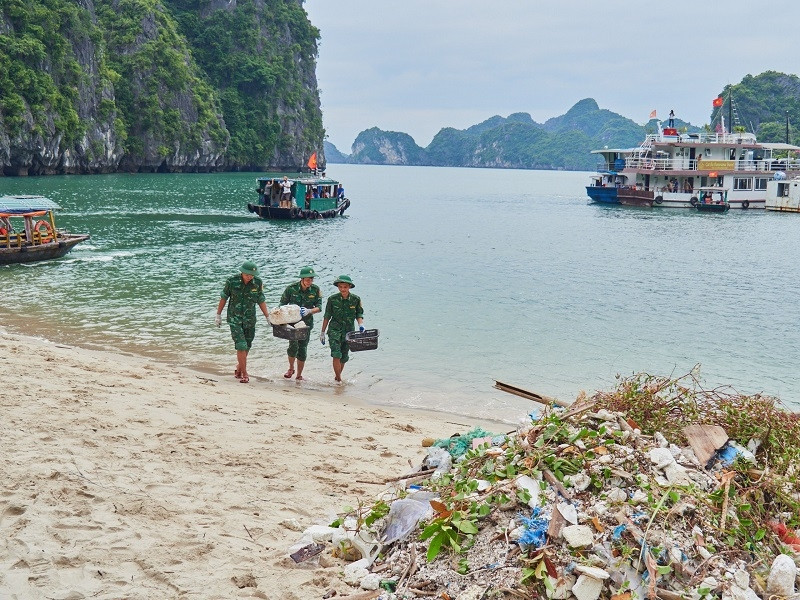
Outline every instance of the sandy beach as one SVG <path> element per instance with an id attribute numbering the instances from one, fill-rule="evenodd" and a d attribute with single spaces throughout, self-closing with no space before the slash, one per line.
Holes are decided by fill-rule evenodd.
<path id="1" fill-rule="evenodd" d="M 442 415 L 354 405 L 345 389 L 323 392 L 251 379 L 250 385 L 242 385 L 231 375 L 211 374 L 180 369 L 152 359 L 84 349 L 0 331 L 0 371 L 2 378 L 0 441 L 0 599 L 161 598 L 259 598 L 277 600 L 319 598 L 332 587 L 346 593 L 336 567 L 310 569 L 295 565 L 286 552 L 301 536 L 284 524 L 293 518 L 303 527 L 323 522 L 344 507 L 378 494 L 384 487 L 372 482 L 407 473 L 424 455 L 420 440 L 425 437 L 441 438 L 466 429 L 452 420 L 471 426 L 480 424 Z"/>

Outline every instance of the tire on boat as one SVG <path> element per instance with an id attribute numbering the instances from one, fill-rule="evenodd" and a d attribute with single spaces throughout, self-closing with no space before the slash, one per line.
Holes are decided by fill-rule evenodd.
<path id="1" fill-rule="evenodd" d="M 298 213 L 299 209 L 294 207 L 290 209 L 290 216 L 292 219 L 296 219 L 298 217 Z"/>
<path id="2" fill-rule="evenodd" d="M 742 209 L 748 209 L 750 204 L 749 201 L 750 200 L 745 200 L 743 201 L 742 202 Z"/>
<path id="3" fill-rule="evenodd" d="M 311 216 L 311 218 L 315 219 L 319 219 L 321 216 L 318 210 L 313 210 Z"/>
<path id="4" fill-rule="evenodd" d="M 690 200 L 690 203 L 692 207 L 696 206 L 699 202 L 698 198 L 693 196 L 692 196 Z"/>
<path id="5" fill-rule="evenodd" d="M 255 208 L 252 204 L 248 203 L 248 211 L 252 213 L 255 212 Z"/>
<path id="6" fill-rule="evenodd" d="M 657 204 L 662 204 L 663 200 L 663 196 L 659 196 L 661 195 L 655 197 L 654 202 Z"/>

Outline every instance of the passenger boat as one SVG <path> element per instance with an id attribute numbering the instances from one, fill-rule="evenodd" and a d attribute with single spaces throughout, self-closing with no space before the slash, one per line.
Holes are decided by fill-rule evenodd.
<path id="1" fill-rule="evenodd" d="M 39 196 L 0 196 L 0 265 L 27 263 L 59 258 L 69 252 L 74 246 L 90 237 L 86 234 L 72 234 L 56 228 L 54 211 L 60 208 L 52 200 Z"/>
<path id="2" fill-rule="evenodd" d="M 322 219 L 342 216 L 350 205 L 350 200 L 345 197 L 343 188 L 339 181 L 325 177 L 312 176 L 291 178 L 291 200 L 289 206 L 281 206 L 281 177 L 262 177 L 257 179 L 258 203 L 248 203 L 248 210 L 264 219 L 288 220 L 309 219 Z"/>
<path id="3" fill-rule="evenodd" d="M 639 147 L 625 158 L 625 167 L 619 173 L 627 176 L 631 187 L 653 193 L 653 206 L 668 208 L 692 208 L 700 201 L 698 194 L 700 189 L 708 187 L 723 188 L 728 194 L 727 201 L 733 209 L 764 208 L 767 195 L 767 185 L 776 170 L 784 169 L 787 163 L 776 160 L 774 152 L 800 151 L 800 147 L 779 143 L 758 143 L 753 133 L 679 133 L 675 128 L 665 128 L 654 134 L 649 134 Z M 788 162 L 790 167 L 798 167 Z"/>
<path id="4" fill-rule="evenodd" d="M 800 212 L 800 175 L 797 175 L 791 179 L 786 179 L 785 173 L 781 172 L 777 172 L 772 180 L 767 183 L 766 202 L 765 206 L 766 210 L 786 212 Z"/>
<path id="5" fill-rule="evenodd" d="M 617 189 L 626 184 L 627 176 L 621 173 L 625 166 L 625 157 L 630 155 L 634 151 L 630 149 L 606 149 L 594 150 L 591 154 L 597 154 L 602 157 L 602 161 L 598 166 L 596 174 L 592 176 L 591 184 L 586 186 L 587 194 L 593 202 L 613 204 L 619 203 Z"/>
<path id="6" fill-rule="evenodd" d="M 694 205 L 698 212 L 715 213 L 724 213 L 730 209 L 730 204 L 727 200 L 727 191 L 718 187 L 708 187 L 698 189 L 698 200 Z"/>

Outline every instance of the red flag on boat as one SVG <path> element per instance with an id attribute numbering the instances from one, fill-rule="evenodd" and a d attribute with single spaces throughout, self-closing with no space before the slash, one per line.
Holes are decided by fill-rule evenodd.
<path id="1" fill-rule="evenodd" d="M 307 165 L 310 169 L 315 170 L 317 169 L 317 156 L 315 151 L 310 157 L 308 161 Z"/>
<path id="2" fill-rule="evenodd" d="M 723 106 L 724 102 L 724 100 L 722 96 L 720 96 L 715 99 L 714 99 L 712 103 L 713 107 L 719 107 Z"/>
<path id="3" fill-rule="evenodd" d="M 652 110 L 650 113 L 649 118 L 652 119 L 656 118 L 657 116 L 657 110 Z"/>

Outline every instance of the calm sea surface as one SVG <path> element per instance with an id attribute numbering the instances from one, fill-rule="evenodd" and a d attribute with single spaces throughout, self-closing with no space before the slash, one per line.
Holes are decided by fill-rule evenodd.
<path id="1" fill-rule="evenodd" d="M 58 225 L 93 236 L 63 259 L 29 266 L 0 267 L 0 322 L 9 329 L 66 342 L 145 354 L 229 376 L 235 359 L 228 329 L 212 326 L 222 282 L 247 258 L 259 263 L 271 308 L 304 264 L 314 265 L 324 295 L 336 292 L 331 283 L 338 274 L 351 274 L 365 306 L 365 325 L 380 329 L 380 349 L 350 355 L 344 390 L 333 386 L 329 354 L 313 334 L 304 386 L 382 404 L 429 408 L 483 417 L 516 419 L 533 405 L 492 388 L 495 378 L 542 394 L 564 398 L 614 386 L 616 373 L 687 374 L 698 362 L 705 387 L 728 384 L 745 393 L 763 392 L 779 396 L 787 405 L 800 409 L 800 299 L 800 216 L 740 210 L 723 215 L 698 215 L 688 210 L 638 209 L 592 205 L 585 196 L 588 173 L 334 165 L 327 173 L 343 181 L 352 205 L 345 218 L 318 222 L 266 222 L 246 212 L 246 202 L 255 200 L 255 173 L 199 175 L 129 175 L 22 178 L 0 178 L 0 193 L 43 194 L 63 206 Z M 255 384 L 294 388 L 280 376 L 286 369 L 285 342 L 272 337 L 262 318 L 250 360 L 251 373 L 266 379 Z"/>

